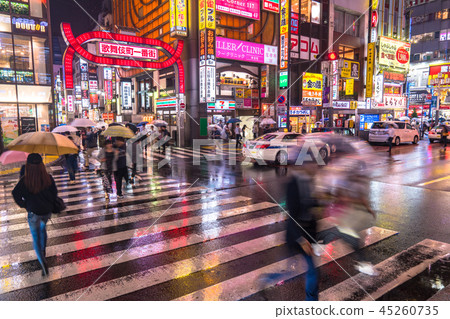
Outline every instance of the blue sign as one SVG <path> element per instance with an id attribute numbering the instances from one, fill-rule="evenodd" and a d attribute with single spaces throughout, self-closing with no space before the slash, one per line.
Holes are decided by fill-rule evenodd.
<path id="1" fill-rule="evenodd" d="M 360 130 L 368 130 L 372 127 L 373 123 L 380 120 L 380 114 L 361 114 L 360 117 Z"/>
<path id="2" fill-rule="evenodd" d="M 437 96 L 432 96 L 431 100 L 430 111 L 433 107 L 436 108 L 437 106 Z"/>
<path id="3" fill-rule="evenodd" d="M 277 103 L 283 104 L 286 100 L 285 96 L 283 95 L 281 95 L 279 96 L 277 101 L 279 102 Z"/>

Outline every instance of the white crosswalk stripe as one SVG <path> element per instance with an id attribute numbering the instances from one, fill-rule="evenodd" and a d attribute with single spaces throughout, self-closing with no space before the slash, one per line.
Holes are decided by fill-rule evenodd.
<path id="1" fill-rule="evenodd" d="M 277 204 L 252 198 L 226 190 L 217 191 L 168 178 L 143 174 L 143 180 L 137 188 L 128 190 L 130 195 L 119 202 L 104 203 L 101 182 L 94 172 L 83 172 L 78 175 L 80 185 L 69 185 L 66 174 L 53 174 L 61 195 L 68 203 L 67 212 L 53 217 L 46 227 L 49 239 L 46 252 L 50 273 L 49 277 L 42 277 L 32 245 L 25 212 L 14 207 L 8 198 L 12 185 L 4 185 L 0 205 L 0 300 L 35 299 L 60 300 L 103 300 L 139 297 L 152 299 L 152 293 L 163 293 L 162 300 L 239 300 L 279 285 L 287 280 L 299 278 L 308 269 L 301 255 L 292 256 L 285 251 L 286 223 L 288 217 Z M 409 279 L 450 252 L 450 245 L 427 239 L 379 263 L 376 268 L 383 273 L 381 277 L 371 277 L 360 274 L 342 281 L 320 293 L 321 300 L 337 300 L 369 299 L 360 289 L 365 289 L 376 299 Z M 351 254 L 353 250 L 338 239 L 325 248 L 330 255 L 315 258 L 316 267 L 325 267 Z M 396 235 L 396 231 L 375 227 L 365 230 L 367 235 L 362 250 Z M 175 289 L 159 289 L 160 285 L 168 284 L 183 287 L 190 287 L 189 280 L 202 281 L 199 287 L 180 292 Z M 334 226 L 331 219 L 326 218 L 318 222 L 318 231 L 324 231 Z M 415 261 L 406 266 L 401 256 L 416 253 Z M 235 273 L 230 277 L 221 277 L 223 267 L 232 267 Z M 96 278 L 113 264 L 107 276 L 91 287 Z M 173 152 L 186 157 L 195 152 L 178 149 Z M 279 255 L 273 260 L 269 257 L 275 250 Z M 216 269 L 218 274 L 211 277 L 206 274 Z M 278 274 L 271 279 L 266 279 L 266 274 Z M 268 261 L 251 263 L 256 258 Z M 47 289 L 48 282 L 57 289 Z"/>

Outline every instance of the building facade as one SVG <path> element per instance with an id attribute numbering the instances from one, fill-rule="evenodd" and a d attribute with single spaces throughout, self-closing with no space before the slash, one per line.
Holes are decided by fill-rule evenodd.
<path id="1" fill-rule="evenodd" d="M 450 64 L 450 21 L 449 17 L 450 5 L 450 0 L 445 0 L 439 1 L 410 1 L 406 10 L 411 20 L 411 69 L 408 78 L 410 84 L 409 107 L 410 112 L 416 111 L 418 115 L 424 114 L 424 116 L 434 116 L 436 109 L 436 98 L 432 98 L 433 95 L 437 95 L 438 87 L 435 82 L 430 82 L 430 76 L 436 78 L 439 73 L 448 74 L 448 68 Z M 444 81 L 439 90 L 440 108 L 441 115 L 445 117 L 450 117 L 450 101 L 449 88 L 450 84 Z M 443 69 L 437 66 L 443 66 Z"/>
<path id="2" fill-rule="evenodd" d="M 55 124 L 55 114 L 52 99 L 52 55 L 50 21 L 48 0 L 22 0 L 18 1 L 0 0 L 0 113 L 4 144 L 6 145 L 20 134 L 37 131 L 49 131 Z"/>

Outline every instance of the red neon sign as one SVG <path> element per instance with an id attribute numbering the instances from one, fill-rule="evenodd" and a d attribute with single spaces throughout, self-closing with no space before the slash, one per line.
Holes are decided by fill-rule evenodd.
<path id="1" fill-rule="evenodd" d="M 378 16 L 377 11 L 373 11 L 372 14 L 371 25 L 372 27 L 376 27 L 378 22 Z"/>
<path id="2" fill-rule="evenodd" d="M 73 69 L 72 62 L 75 53 L 79 55 L 84 59 L 93 64 L 108 65 L 117 67 L 151 69 L 161 69 L 169 67 L 173 65 L 178 69 L 179 77 L 179 93 L 185 94 L 184 75 L 184 69 L 180 58 L 184 44 L 183 40 L 178 40 L 178 44 L 176 50 L 168 44 L 160 40 L 113 33 L 98 31 L 87 32 L 75 38 L 73 34 L 69 23 L 62 23 L 61 28 L 65 41 L 68 45 L 64 57 L 64 64 L 66 89 L 73 89 Z M 94 55 L 85 50 L 82 46 L 84 43 L 93 41 L 94 40 L 105 40 L 130 43 L 134 44 L 152 46 L 165 51 L 171 57 L 162 62 L 156 62 L 130 59 L 100 56 Z M 146 53 L 150 51 L 156 48 L 147 48 Z"/>

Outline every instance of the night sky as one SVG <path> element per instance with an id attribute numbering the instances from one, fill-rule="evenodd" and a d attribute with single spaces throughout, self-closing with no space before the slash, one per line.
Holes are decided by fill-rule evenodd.
<path id="1" fill-rule="evenodd" d="M 79 6 L 83 7 L 96 21 L 101 10 L 103 0 L 50 0 L 50 1 L 52 32 L 54 36 L 61 36 L 60 25 L 61 22 L 67 22 L 71 23 L 73 32 L 76 37 L 82 33 L 90 31 L 94 28 L 96 24 Z"/>

